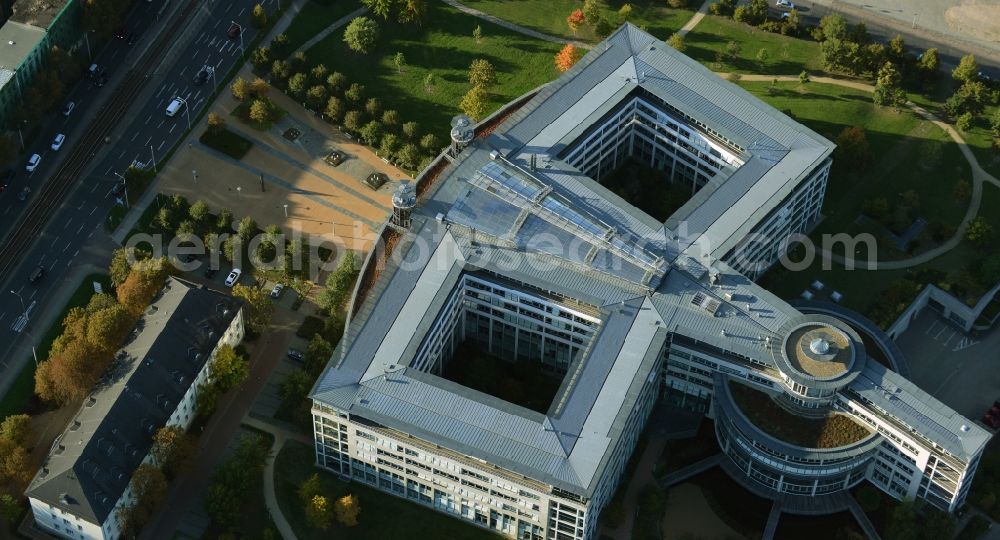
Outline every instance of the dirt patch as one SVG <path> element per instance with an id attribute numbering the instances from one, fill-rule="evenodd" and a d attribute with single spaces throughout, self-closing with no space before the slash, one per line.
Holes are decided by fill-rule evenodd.
<path id="1" fill-rule="evenodd" d="M 952 30 L 986 41 L 995 42 L 1000 41 L 1000 5 L 994 0 L 969 0 L 958 6 L 954 6 L 947 9 L 944 15 L 945 21 Z"/>

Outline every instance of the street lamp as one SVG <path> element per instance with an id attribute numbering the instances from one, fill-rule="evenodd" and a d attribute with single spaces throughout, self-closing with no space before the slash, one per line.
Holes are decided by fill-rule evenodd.
<path id="1" fill-rule="evenodd" d="M 236 189 L 238 193 L 239 196 L 241 196 L 241 192 L 242 188 L 238 186 Z"/>
<path id="2" fill-rule="evenodd" d="M 232 25 L 233 25 L 239 28 L 240 46 L 241 55 L 244 52 L 243 29 L 242 25 L 234 21 L 231 21 Z"/>
<path id="3" fill-rule="evenodd" d="M 23 316 L 27 319 L 27 311 L 21 294 L 12 290 L 8 291 L 18 297 L 21 304 Z M 35 363 L 36 369 L 38 366 L 38 361 L 36 349 L 33 342 L 31 345 L 33 357 Z"/>
<path id="4" fill-rule="evenodd" d="M 288 218 L 288 204 L 283 204 L 285 218 Z"/>
<path id="5" fill-rule="evenodd" d="M 197 170 L 192 170 L 193 180 L 194 178 L 194 183 L 197 183 L 198 176 L 197 174 Z"/>
<path id="6" fill-rule="evenodd" d="M 153 147 L 150 143 L 149 147 L 151 152 L 152 165 L 155 173 L 157 172 L 156 165 L 156 161 Z"/>
<path id="7" fill-rule="evenodd" d="M 127 185 L 126 178 L 122 175 L 116 172 L 112 172 L 121 179 L 123 184 L 125 201 L 125 205 L 127 208 L 130 206 L 128 200 L 127 189 Z"/>

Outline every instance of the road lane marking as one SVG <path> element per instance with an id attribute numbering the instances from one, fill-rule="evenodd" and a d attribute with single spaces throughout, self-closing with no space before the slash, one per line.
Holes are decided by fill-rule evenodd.
<path id="1" fill-rule="evenodd" d="M 63 253 L 65 252 L 71 247 L 72 243 L 73 242 L 68 242 L 62 251 Z"/>
<path id="2" fill-rule="evenodd" d="M 34 289 L 29 297 L 29 300 L 33 299 L 34 297 L 37 293 L 37 289 Z"/>
<path id="3" fill-rule="evenodd" d="M 18 287 L 17 294 L 20 294 L 24 287 L 24 285 L 22 285 L 19 289 Z"/>
<path id="4" fill-rule="evenodd" d="M 160 129 L 162 126 L 164 122 L 164 120 L 162 120 L 157 124 L 156 129 Z"/>
<path id="5" fill-rule="evenodd" d="M 133 135 L 130 141 L 130 142 L 134 142 L 139 133 L 137 130 Z"/>
<path id="6" fill-rule="evenodd" d="M 953 330 L 951 334 L 943 344 L 944 347 L 947 347 L 949 343 L 957 334 L 957 332 Z"/>
<path id="7" fill-rule="evenodd" d="M 224 58 L 220 58 L 218 62 L 215 66 L 218 69 L 224 60 Z"/>
<path id="8" fill-rule="evenodd" d="M 164 140 L 163 139 L 157 149 L 157 150 L 161 150 L 164 145 L 166 141 Z"/>
<path id="9" fill-rule="evenodd" d="M 192 55 L 191 59 L 194 60 L 196 59 L 198 55 L 198 51 L 194 51 L 196 52 Z"/>
<path id="10" fill-rule="evenodd" d="M 96 212 L 97 208 L 98 207 L 94 206 L 91 211 L 89 215 L 91 215 L 91 216 Z"/>
<path id="11" fill-rule="evenodd" d="M 929 335 L 931 331 L 933 331 L 935 327 L 938 323 L 937 321 L 932 321 L 932 324 L 926 329 L 924 333 L 928 335 Z"/>
<path id="12" fill-rule="evenodd" d="M 87 238 L 88 238 L 88 239 L 92 237 L 94 233 L 94 231 L 91 231 Z"/>
<path id="13" fill-rule="evenodd" d="M 150 146 L 152 140 L 152 136 L 149 137 L 149 138 L 143 146 L 146 147 Z"/>
<path id="14" fill-rule="evenodd" d="M 213 27 L 214 28 L 218 28 L 222 21 L 220 18 Z"/>
<path id="15" fill-rule="evenodd" d="M 222 53 L 224 50 L 226 46 L 226 45 L 225 41 L 219 49 L 219 53 Z"/>
<path id="16" fill-rule="evenodd" d="M 41 266 L 46 256 L 47 255 L 43 255 L 37 264 L 39 266 Z"/>
<path id="17" fill-rule="evenodd" d="M 72 259 L 76 257 L 79 253 L 79 249 L 78 249 L 71 258 Z"/>
<path id="18" fill-rule="evenodd" d="M 85 224 L 82 224 L 78 229 L 76 233 L 78 235 L 80 234 L 85 226 Z M 94 212 L 91 212 L 91 216 L 93 213 Z"/>
<path id="19" fill-rule="evenodd" d="M 123 158 L 123 157 L 125 154 L 126 150 L 123 149 L 119 155 L 118 158 L 119 159 Z"/>
<path id="20" fill-rule="evenodd" d="M 72 221 L 72 217 L 71 217 L 65 222 L 64 227 L 64 229 L 67 228 Z"/>
<path id="21" fill-rule="evenodd" d="M 48 267 L 49 271 L 51 271 L 53 270 L 55 266 L 58 261 L 56 260 Z"/>
<path id="22" fill-rule="evenodd" d="M 5 312 L 1 314 L 0 315 L 0 321 L 1 321 L 6 317 L 7 313 Z"/>
<path id="23" fill-rule="evenodd" d="M 176 127 L 176 124 L 173 124 L 170 129 L 169 132 L 171 135 L 172 133 Z"/>
<path id="24" fill-rule="evenodd" d="M 184 74 L 188 66 L 186 64 L 185 67 L 180 71 L 179 76 L 183 77 Z"/>
<path id="25" fill-rule="evenodd" d="M 237 16 L 237 18 L 238 18 L 243 15 L 246 9 L 245 10 L 245 6 L 244 8 L 242 8 Z"/>

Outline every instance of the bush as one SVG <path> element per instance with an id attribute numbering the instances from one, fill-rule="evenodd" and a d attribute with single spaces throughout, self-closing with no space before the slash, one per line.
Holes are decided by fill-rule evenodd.
<path id="1" fill-rule="evenodd" d="M 323 319 L 313 316 L 306 316 L 296 332 L 297 336 L 308 340 L 313 338 L 314 335 L 321 334 L 324 330 L 324 323 Z"/>
<path id="2" fill-rule="evenodd" d="M 251 141 L 227 129 L 223 128 L 217 131 L 207 130 L 199 137 L 199 141 L 207 146 L 223 153 L 235 159 L 242 159 L 253 145 Z"/>

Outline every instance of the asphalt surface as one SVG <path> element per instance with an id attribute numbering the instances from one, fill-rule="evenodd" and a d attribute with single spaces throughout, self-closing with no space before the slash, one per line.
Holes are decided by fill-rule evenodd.
<path id="1" fill-rule="evenodd" d="M 240 38 L 230 39 L 226 33 L 233 21 L 243 25 L 243 43 L 250 44 L 258 32 L 249 25 L 253 0 L 214 0 L 199 2 L 194 12 L 173 38 L 176 45 L 152 52 L 163 62 L 153 62 L 143 76 L 147 87 L 112 134 L 107 150 L 95 148 L 92 153 L 101 153 L 100 161 L 74 178 L 53 178 L 51 183 L 72 182 L 72 190 L 31 238 L 42 240 L 11 256 L 17 263 L 9 268 L 5 291 L 0 300 L 0 374 L 15 360 L 10 353 L 15 349 L 17 329 L 37 333 L 41 331 L 22 319 L 22 311 L 35 312 L 44 304 L 61 277 L 80 255 L 80 250 L 95 233 L 103 234 L 103 223 L 109 210 L 120 201 L 111 193 L 123 172 L 136 160 L 146 165 L 154 156 L 159 160 L 180 139 L 188 126 L 188 117 L 193 122 L 206 103 L 214 85 L 240 61 Z M 138 2 L 136 10 L 128 19 L 128 30 L 139 32 L 156 22 L 156 13 L 151 6 L 159 3 Z M 78 100 L 78 107 L 62 126 L 58 123 L 49 128 L 54 134 L 70 123 L 74 117 L 97 92 L 109 90 L 115 82 L 111 81 L 102 89 L 85 86 L 75 89 L 69 100 Z M 128 45 L 127 41 L 114 43 L 95 61 L 115 69 L 128 69 L 123 64 Z M 38 148 L 43 163 L 32 176 L 21 176 L 15 181 L 39 183 L 43 175 L 55 174 L 55 163 L 46 169 L 46 160 L 55 152 Z M 207 64 L 215 67 L 218 78 L 196 86 L 192 79 L 199 68 Z M 177 95 L 186 99 L 189 107 L 173 117 L 166 117 L 166 104 Z M 0 208 L 23 203 L 16 199 L 16 185 L 3 193 Z M 28 276 L 39 267 L 44 269 L 45 276 L 32 286 Z M 262 4 L 270 15 L 277 9 L 277 0 L 265 0 Z M 69 152 L 73 143 L 71 133 L 61 152 Z M 0 228 L 15 226 L 0 220 Z M 62 192 L 50 197 L 57 201 Z M 48 201 L 44 193 L 38 199 Z M 51 144 L 43 139 L 39 144 Z"/>

